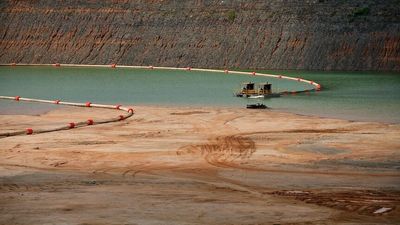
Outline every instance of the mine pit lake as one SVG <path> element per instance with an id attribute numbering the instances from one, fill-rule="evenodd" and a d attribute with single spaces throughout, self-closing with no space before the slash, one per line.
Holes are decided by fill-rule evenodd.
<path id="1" fill-rule="evenodd" d="M 20 67 L 0 66 L 0 95 L 47 99 L 61 99 L 65 101 L 136 105 L 142 105 L 216 107 L 244 107 L 250 103 L 264 103 L 273 110 L 289 112 L 305 115 L 311 115 L 360 121 L 372 121 L 394 123 L 400 123 L 400 74 L 390 73 L 355 72 L 319 72 L 297 71 L 256 71 L 266 73 L 284 75 L 312 80 L 322 85 L 322 91 L 306 93 L 284 95 L 278 98 L 262 99 L 250 99 L 234 97 L 234 93 L 240 89 L 240 84 L 244 82 L 253 82 L 258 83 L 267 82 L 272 83 L 273 91 L 298 91 L 312 88 L 311 85 L 295 81 L 257 76 L 194 71 L 118 68 L 114 69 L 106 68 L 57 67 L 43 66 L 26 66 Z M 0 114 L 38 114 L 60 107 L 51 105 L 26 103 L 0 100 Z"/>

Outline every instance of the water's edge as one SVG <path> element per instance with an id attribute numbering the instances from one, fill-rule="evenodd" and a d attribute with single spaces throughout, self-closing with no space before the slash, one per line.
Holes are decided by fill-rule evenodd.
<path id="1" fill-rule="evenodd" d="M 246 81 L 261 82 L 270 81 L 275 88 L 281 91 L 298 91 L 314 87 L 308 83 L 298 82 L 297 78 L 280 79 L 279 76 L 286 77 L 293 76 L 305 81 L 323 84 L 322 91 L 286 95 L 280 98 L 257 100 L 276 110 L 302 115 L 309 115 L 327 118 L 333 118 L 357 121 L 365 121 L 395 123 L 400 123 L 400 118 L 395 112 L 400 111 L 400 76 L 395 74 L 319 72 L 311 71 L 259 71 L 256 75 L 267 72 L 269 77 L 253 76 L 253 71 L 236 72 L 220 70 L 199 70 L 191 68 L 165 69 L 159 70 L 154 67 L 126 67 L 115 65 L 103 65 L 99 67 L 91 65 L 77 67 L 50 64 L 43 66 L 0 66 L 0 94 L 5 95 L 48 99 L 59 98 L 68 101 L 89 101 L 107 104 L 152 105 L 163 107 L 168 106 L 183 106 L 202 107 L 206 106 L 244 108 L 246 104 L 257 101 L 246 99 L 234 98 L 233 93 L 240 83 Z M 0 114 L 38 114 L 48 112 L 53 108 L 42 109 L 32 105 L 27 107 L 11 103 L 0 102 Z"/>

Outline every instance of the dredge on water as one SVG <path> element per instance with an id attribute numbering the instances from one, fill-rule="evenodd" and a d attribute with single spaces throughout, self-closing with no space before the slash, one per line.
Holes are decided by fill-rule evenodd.
<path id="1" fill-rule="evenodd" d="M 242 86 L 241 90 L 235 94 L 237 98 L 238 97 L 255 98 L 265 98 L 276 97 L 280 97 L 281 94 L 272 92 L 272 84 L 268 83 L 260 83 L 256 84 L 252 82 L 246 82 L 248 83 L 243 83 Z"/>

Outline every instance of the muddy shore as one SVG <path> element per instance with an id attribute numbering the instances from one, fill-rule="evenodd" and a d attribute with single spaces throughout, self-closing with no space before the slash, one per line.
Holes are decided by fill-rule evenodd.
<path id="1" fill-rule="evenodd" d="M 168 107 L 138 106 L 133 117 L 125 121 L 45 134 L 11 137 L 0 139 L 0 224 L 311 224 L 400 224 L 400 125 L 368 122 L 357 122 L 297 115 L 267 110 L 251 110 L 230 108 Z M 89 118 L 100 119 L 117 115 L 114 110 L 66 107 L 37 116 L 31 115 L 0 115 L 1 131 L 9 131 L 34 127 L 40 128 L 56 126 Z M 376 213 L 383 207 L 388 209 L 382 213 Z"/>

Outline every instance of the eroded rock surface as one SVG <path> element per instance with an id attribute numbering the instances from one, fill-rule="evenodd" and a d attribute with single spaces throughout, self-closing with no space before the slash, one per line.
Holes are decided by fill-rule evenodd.
<path id="1" fill-rule="evenodd" d="M 33 1 L 19 1 L 5 0 L 0 2 L 0 63 L 50 63 L 109 64 L 173 66 L 184 67 L 233 68 L 285 69 L 330 70 L 379 70 L 400 71 L 400 5 L 397 0 L 316 1 L 277 1 L 238 1 L 224 0 L 220 1 L 200 0 L 176 1 L 169 0 L 137 1 L 130 0 L 80 1 L 76 0 L 60 1 L 47 0 Z"/>

